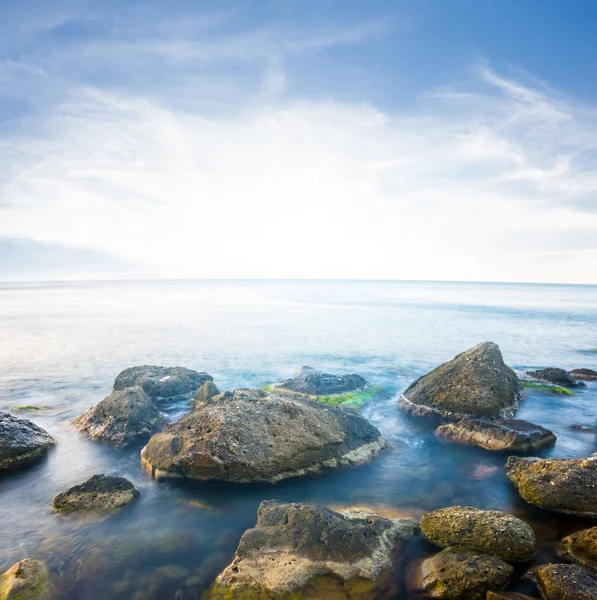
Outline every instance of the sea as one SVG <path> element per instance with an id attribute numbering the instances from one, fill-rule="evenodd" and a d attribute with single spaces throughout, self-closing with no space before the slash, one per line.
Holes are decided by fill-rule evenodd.
<path id="1" fill-rule="evenodd" d="M 400 413 L 396 399 L 413 380 L 481 341 L 497 342 L 507 364 L 520 374 L 539 367 L 597 368 L 597 286 L 370 281 L 163 281 L 0 283 L 0 409 L 33 420 L 53 435 L 57 444 L 42 461 L 25 470 L 0 476 L 0 571 L 27 556 L 47 561 L 56 598 L 71 600 L 191 600 L 199 597 L 231 559 L 242 533 L 256 523 L 256 509 L 264 499 L 318 503 L 334 508 L 366 506 L 386 515 L 417 519 L 425 512 L 452 504 L 508 511 L 530 522 L 537 535 L 540 550 L 533 564 L 559 560 L 554 549 L 560 537 L 593 523 L 542 511 L 523 502 L 504 473 L 506 455 L 439 441 L 430 427 Z M 387 392 L 361 408 L 360 413 L 376 425 L 391 443 L 393 449 L 368 464 L 285 481 L 272 485 L 240 485 L 153 481 L 140 467 L 139 447 L 118 450 L 84 438 L 72 425 L 72 420 L 111 392 L 115 376 L 126 367 L 147 364 L 181 366 L 211 373 L 220 391 L 242 387 L 255 388 L 291 377 L 304 364 L 331 373 L 358 373 Z M 548 428 L 559 436 L 556 445 L 538 455 L 568 458 L 586 457 L 597 451 L 597 434 L 570 429 L 570 425 L 597 426 L 597 383 L 589 383 L 569 396 L 529 388 L 517 416 Z M 142 493 L 138 502 L 106 519 L 58 516 L 52 512 L 52 496 L 100 472 L 128 477 Z M 402 582 L 398 598 L 425 599 L 411 584 L 419 560 L 435 550 L 418 539 L 398 576 Z M 185 400 L 166 407 L 167 420 L 176 421 L 190 409 Z M 532 584 L 516 580 L 511 589 L 533 592 Z M 23 406 L 35 406 L 42 410 L 18 410 Z"/>

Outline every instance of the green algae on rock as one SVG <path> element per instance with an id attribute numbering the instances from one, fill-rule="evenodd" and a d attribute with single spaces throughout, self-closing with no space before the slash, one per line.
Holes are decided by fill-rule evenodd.
<path id="1" fill-rule="evenodd" d="M 473 507 L 453 506 L 426 513 L 421 520 L 420 527 L 426 539 L 439 547 L 457 546 L 496 556 L 508 561 L 528 561 L 534 557 L 536 550 L 536 538 L 532 528 L 525 522 L 509 514 L 492 510 L 481 510 Z"/>
<path id="2" fill-rule="evenodd" d="M 557 385 L 568 387 L 583 387 L 586 385 L 582 382 L 576 381 L 565 369 L 550 367 L 532 371 L 527 371 L 526 374 L 534 379 L 551 383 Z"/>
<path id="3" fill-rule="evenodd" d="M 543 600 L 597 600 L 597 576 L 589 572 L 577 565 L 555 564 L 548 564 L 539 566 L 536 572 L 537 587 Z"/>
<path id="4" fill-rule="evenodd" d="M 556 394 L 572 396 L 576 395 L 576 393 L 564 387 L 552 384 L 544 384 L 527 381 L 521 381 L 523 388 L 529 389 Z"/>
<path id="5" fill-rule="evenodd" d="M 340 513 L 318 505 L 306 503 L 290 504 L 264 500 L 259 507 L 257 525 L 243 534 L 233 561 L 218 577 L 204 597 L 209 600 L 248 599 L 304 600 L 317 598 L 353 600 L 372 600 L 391 596 L 396 590 L 396 577 L 400 570 L 408 542 L 417 529 L 413 521 L 383 518 L 371 513 L 356 510 Z"/>
<path id="6" fill-rule="evenodd" d="M 0 584 L 0 600 L 44 600 L 48 597 L 49 585 L 49 581 L 48 570 L 43 562 L 29 558 L 25 558 L 14 565 L 2 576 Z"/>
<path id="7" fill-rule="evenodd" d="M 55 443 L 53 438 L 43 429 L 27 419 L 20 418 L 5 412 L 0 412 L 0 471 L 16 469 L 34 463 L 43 457 L 51 446 Z"/>
<path id="8" fill-rule="evenodd" d="M 569 560 L 597 573 L 597 527 L 587 529 L 582 530 L 565 537 L 557 547 L 558 553 Z"/>

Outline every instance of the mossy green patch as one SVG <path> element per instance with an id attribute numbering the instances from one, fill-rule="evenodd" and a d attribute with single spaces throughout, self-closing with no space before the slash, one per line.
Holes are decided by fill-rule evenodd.
<path id="1" fill-rule="evenodd" d="M 273 385 L 269 384 L 261 387 L 261 390 L 265 391 L 267 393 L 272 393 L 273 391 Z"/>
<path id="2" fill-rule="evenodd" d="M 48 410 L 46 409 L 48 408 L 35 405 L 17 405 L 12 408 L 13 411 L 43 411 Z"/>
<path id="3" fill-rule="evenodd" d="M 574 392 L 566 388 L 560 386 L 543 384 L 523 381 L 521 385 L 525 388 L 533 389 L 546 392 L 571 396 L 575 396 Z"/>
<path id="4" fill-rule="evenodd" d="M 313 398 L 318 402 L 331 406 L 340 406 L 344 408 L 358 409 L 384 390 L 378 386 L 374 386 L 365 390 L 343 394 L 339 394 L 326 396 L 320 396 Z"/>

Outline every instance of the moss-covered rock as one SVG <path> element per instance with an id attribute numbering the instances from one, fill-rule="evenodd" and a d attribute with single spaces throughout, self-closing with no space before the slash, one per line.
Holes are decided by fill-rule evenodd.
<path id="1" fill-rule="evenodd" d="M 13 565 L 2 577 L 0 585 L 0 600 L 44 600 L 48 597 L 49 591 L 49 580 L 48 571 L 44 563 L 35 559 L 26 558 Z"/>
<path id="2" fill-rule="evenodd" d="M 206 380 L 199 389 L 195 395 L 192 402 L 197 406 L 198 406 L 209 400 L 211 398 L 220 394 L 220 392 L 215 384 L 212 380 Z"/>
<path id="3" fill-rule="evenodd" d="M 427 540 L 440 547 L 458 546 L 479 552 L 498 556 L 509 561 L 528 561 L 534 557 L 536 550 L 536 539 L 532 528 L 521 520 L 509 514 L 498 511 L 477 509 L 470 507 L 454 506 L 433 511 L 424 515 L 421 520 L 421 529 Z"/>
<path id="4" fill-rule="evenodd" d="M 561 368 L 555 368 L 551 367 L 532 371 L 527 371 L 526 375 L 535 379 L 566 387 L 581 387 L 585 385 L 584 383 L 577 381 L 565 370 Z"/>
<path id="5" fill-rule="evenodd" d="M 405 411 L 416 416 L 441 418 L 451 421 L 470 416 L 475 417 L 506 418 L 513 416 L 516 411 L 518 401 L 525 395 L 515 373 L 505 365 L 499 347 L 491 342 L 484 342 L 470 349 L 413 382 L 404 392 L 399 401 L 399 406 Z"/>
<path id="6" fill-rule="evenodd" d="M 545 383 L 540 383 L 529 381 L 522 380 L 522 384 L 523 388 L 548 393 L 569 396 L 575 396 L 575 392 L 572 391 L 568 388 L 553 384 Z"/>
<path id="7" fill-rule="evenodd" d="M 0 412 L 0 471 L 16 469 L 35 462 L 44 456 L 49 448 L 54 444 L 54 440 L 45 430 L 26 419 L 19 418 L 4 412 Z"/>
<path id="8" fill-rule="evenodd" d="M 569 560 L 593 571 L 597 573 L 597 527 L 593 527 L 572 534 L 564 538 L 558 546 L 558 551 L 561 555 Z"/>
<path id="9" fill-rule="evenodd" d="M 577 565 L 553 564 L 539 566 L 536 572 L 536 581 L 542 600 L 597 600 L 597 577 L 581 567 Z"/>
<path id="10" fill-rule="evenodd" d="M 551 511 L 597 519 L 597 455 L 584 459 L 549 459 L 509 457 L 506 464 L 507 476 L 513 482 L 522 498 L 529 503 Z"/>

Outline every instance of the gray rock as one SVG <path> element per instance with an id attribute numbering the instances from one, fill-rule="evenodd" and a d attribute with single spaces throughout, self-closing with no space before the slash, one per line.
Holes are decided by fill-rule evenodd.
<path id="1" fill-rule="evenodd" d="M 155 432 L 162 422 L 162 415 L 140 386 L 134 386 L 113 393 L 75 419 L 73 423 L 80 431 L 88 435 L 91 439 L 104 441 L 119 447 L 124 447 L 146 439 Z"/>
<path id="2" fill-rule="evenodd" d="M 597 371 L 591 369 L 585 368 L 579 368 L 581 369 L 576 369 L 569 372 L 569 375 L 573 378 L 577 380 L 597 381 Z"/>
<path id="3" fill-rule="evenodd" d="M 587 529 L 571 534 L 563 539 L 557 548 L 559 554 L 565 558 L 586 568 L 597 573 L 597 527 L 592 528 Z"/>
<path id="4" fill-rule="evenodd" d="M 192 402 L 197 406 L 202 404 L 207 401 L 211 398 L 220 394 L 219 390 L 215 384 L 212 380 L 206 380 L 202 385 L 194 397 Z"/>
<path id="5" fill-rule="evenodd" d="M 45 430 L 26 419 L 19 418 L 4 412 L 0 412 L 0 471 L 14 469 L 30 464 L 40 459 L 54 443 L 53 439 Z"/>
<path id="6" fill-rule="evenodd" d="M 438 436 L 447 441 L 477 446 L 491 451 L 530 452 L 554 444 L 557 438 L 551 431 L 523 420 L 505 419 L 475 419 L 469 418 L 453 423 L 442 425 L 436 430 Z"/>
<path id="7" fill-rule="evenodd" d="M 547 382 L 565 387 L 581 387 L 586 384 L 579 382 L 572 378 L 568 372 L 560 368 L 545 368 L 540 370 L 528 371 L 525 374 L 534 379 Z"/>
<path id="8" fill-rule="evenodd" d="M 166 399 L 189 395 L 197 391 L 205 381 L 214 379 L 208 373 L 196 371 L 181 367 L 166 367 L 151 365 L 143 365 L 126 369 L 117 376 L 114 383 L 114 391 L 137 385 L 141 386 L 152 400 Z"/>
<path id="9" fill-rule="evenodd" d="M 47 567 L 43 562 L 29 558 L 25 558 L 12 566 L 9 570 L 5 572 L 0 581 L 0 600 L 44 600 L 48 598 L 49 586 L 49 577 Z"/>
<path id="10" fill-rule="evenodd" d="M 180 477 L 201 480 L 222 480 L 242 483 L 257 481 L 274 482 L 286 478 L 320 471 L 325 468 L 359 464 L 367 461 L 390 446 L 376 428 L 363 418 L 351 411 L 330 407 L 308 400 L 300 400 L 258 390 L 235 390 L 214 397 L 175 423 L 166 426 L 164 431 L 153 436 L 141 454 L 143 467 L 157 478 Z"/>
<path id="11" fill-rule="evenodd" d="M 289 504 L 269 500 L 262 502 L 258 511 L 258 521 L 255 527 L 246 531 L 240 541 L 234 560 L 218 577 L 205 598 L 212 600 L 222 600 L 226 598 L 292 598 L 298 600 L 305 598 L 343 598 L 352 600 L 393 596 L 408 541 L 418 529 L 412 521 L 383 518 L 368 512 L 354 510 L 340 513 L 318 505 L 305 503 Z"/>
<path id="12" fill-rule="evenodd" d="M 529 503 L 551 511 L 597 519 L 597 456 L 584 459 L 551 459 L 525 458 L 510 456 L 507 461 L 506 468 L 508 478 L 513 482 L 522 498 Z"/>
<path id="13" fill-rule="evenodd" d="M 579 424 L 572 424 L 568 426 L 568 429 L 575 431 L 586 433 L 597 433 L 597 429 L 596 427 Z"/>
<path id="14" fill-rule="evenodd" d="M 527 561 L 532 559 L 536 552 L 536 538 L 531 526 L 510 514 L 492 510 L 482 510 L 470 507 L 454 506 L 433 511 L 424 515 L 421 520 L 421 530 L 428 541 L 440 547 L 457 546 L 482 553 L 494 555 L 508 561 Z"/>
<path id="15" fill-rule="evenodd" d="M 413 382 L 404 392 L 399 401 L 401 409 L 416 416 L 433 417 L 448 420 L 456 420 L 467 416 L 477 417 L 504 418 L 513 416 L 517 409 L 517 402 L 525 396 L 516 374 L 505 365 L 498 346 L 491 342 L 484 342 L 470 349 Z"/>
<path id="16" fill-rule="evenodd" d="M 53 500 L 53 507 L 56 512 L 67 513 L 78 511 L 89 511 L 112 512 L 128 504 L 137 498 L 140 494 L 133 484 L 123 477 L 99 474 L 93 476 L 82 484 L 76 485 L 55 496 Z"/>
<path id="17" fill-rule="evenodd" d="M 536 573 L 537 586 L 543 600 L 597 600 L 597 577 L 577 565 L 553 564 L 539 566 Z"/>
<path id="18" fill-rule="evenodd" d="M 365 389 L 369 386 L 368 382 L 358 374 L 338 375 L 323 373 L 310 367 L 306 366 L 301 368 L 295 378 L 289 379 L 276 384 L 271 387 L 285 389 L 294 392 L 311 396 L 326 396 L 347 393 Z"/>

